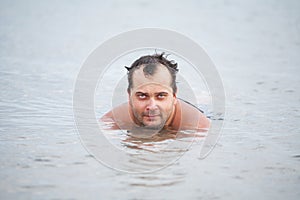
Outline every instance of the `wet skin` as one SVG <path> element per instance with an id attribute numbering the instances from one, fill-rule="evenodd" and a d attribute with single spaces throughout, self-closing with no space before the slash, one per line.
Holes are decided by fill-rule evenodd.
<path id="1" fill-rule="evenodd" d="M 131 113 L 136 124 L 146 127 L 151 128 L 161 128 L 166 125 L 170 123 L 174 115 L 175 107 L 177 101 L 176 97 L 169 88 L 162 86 L 164 85 L 153 83 L 142 85 L 131 92 L 129 101 Z"/>
<path id="2" fill-rule="evenodd" d="M 171 86 L 171 77 L 170 73 L 166 67 L 162 65 L 163 66 L 158 67 L 155 73 L 151 75 L 145 75 L 143 71 L 143 66 L 134 71 L 132 79 L 133 83 L 132 87 L 128 93 L 129 101 L 115 108 L 106 114 L 101 119 L 105 122 L 114 122 L 116 123 L 114 128 L 127 129 L 134 127 L 141 127 L 149 129 L 171 129 L 175 130 L 184 129 L 205 129 L 209 128 L 210 122 L 201 112 L 194 107 L 182 101 L 177 99 L 175 94 Z"/>

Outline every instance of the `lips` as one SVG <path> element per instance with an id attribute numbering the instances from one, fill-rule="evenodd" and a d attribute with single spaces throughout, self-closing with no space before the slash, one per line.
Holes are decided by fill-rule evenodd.
<path id="1" fill-rule="evenodd" d="M 148 117 L 155 117 L 160 116 L 160 113 L 152 113 L 147 112 L 143 113 L 143 116 Z"/>
<path id="2" fill-rule="evenodd" d="M 148 121 L 156 121 L 159 117 L 161 115 L 156 114 L 152 114 L 150 115 L 146 114 L 145 116 L 144 114 L 144 118 Z"/>
<path id="3" fill-rule="evenodd" d="M 158 117 L 160 116 L 158 115 L 145 115 L 144 117 L 149 120 L 154 120 Z"/>
<path id="4" fill-rule="evenodd" d="M 143 116 L 150 117 L 155 117 L 160 115 L 145 115 Z"/>

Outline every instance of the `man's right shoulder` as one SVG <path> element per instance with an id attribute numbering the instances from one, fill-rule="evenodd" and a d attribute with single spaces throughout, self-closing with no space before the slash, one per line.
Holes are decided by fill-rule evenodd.
<path id="1" fill-rule="evenodd" d="M 128 120 L 129 116 L 130 118 L 129 111 L 129 106 L 127 102 L 122 104 L 121 104 L 117 106 L 110 111 L 103 115 L 101 118 L 102 121 L 114 121 L 119 120 L 123 121 Z"/>

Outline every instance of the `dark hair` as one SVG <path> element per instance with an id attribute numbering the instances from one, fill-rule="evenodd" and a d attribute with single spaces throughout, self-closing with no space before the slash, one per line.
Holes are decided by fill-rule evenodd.
<path id="1" fill-rule="evenodd" d="M 176 80 L 176 73 L 178 72 L 177 63 L 176 63 L 172 60 L 168 60 L 165 55 L 165 53 L 160 53 L 162 54 L 156 54 L 143 56 L 138 59 L 134 61 L 131 67 L 124 67 L 128 70 L 127 74 L 128 78 L 128 93 L 132 87 L 133 83 L 132 80 L 133 72 L 137 69 L 139 69 L 141 65 L 146 65 L 143 70 L 145 76 L 152 75 L 155 73 L 159 63 L 160 64 L 161 64 L 167 67 L 167 68 L 170 73 L 172 80 L 171 85 L 174 95 L 177 91 Z"/>

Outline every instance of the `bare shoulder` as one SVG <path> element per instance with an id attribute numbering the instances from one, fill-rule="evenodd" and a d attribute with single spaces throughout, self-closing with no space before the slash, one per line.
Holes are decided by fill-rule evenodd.
<path id="1" fill-rule="evenodd" d="M 108 122 L 112 122 L 112 121 L 116 122 L 117 121 L 124 121 L 122 122 L 130 121 L 129 107 L 128 102 L 126 102 L 114 108 L 101 117 L 101 121 Z"/>
<path id="2" fill-rule="evenodd" d="M 197 128 L 203 129 L 204 128 L 209 128 L 210 124 L 210 121 L 199 109 L 192 105 L 184 101 L 180 100 L 179 101 L 181 109 L 181 118 L 182 122 L 181 122 L 183 126 L 195 126 L 197 123 Z"/>

